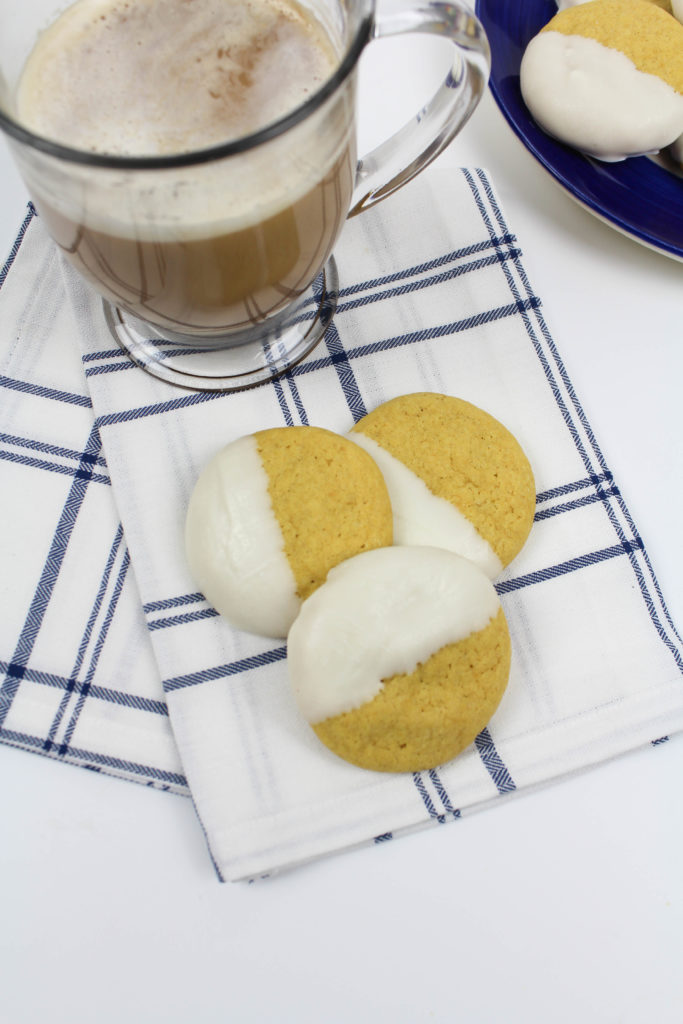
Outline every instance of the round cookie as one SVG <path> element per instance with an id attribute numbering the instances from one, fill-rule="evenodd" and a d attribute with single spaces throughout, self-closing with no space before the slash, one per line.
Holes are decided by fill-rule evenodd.
<path id="1" fill-rule="evenodd" d="M 511 652 L 508 629 L 496 591 L 488 577 L 469 560 L 438 548 L 405 546 L 380 549 L 358 555 L 331 570 L 326 581 L 304 604 L 288 635 L 288 668 L 295 698 L 302 713 L 320 739 L 336 755 L 362 768 L 388 772 L 421 771 L 453 759 L 472 742 L 496 710 L 508 682 Z"/>
<path id="2" fill-rule="evenodd" d="M 528 44 L 520 66 L 520 86 L 525 103 L 538 124 L 549 134 L 588 154 L 604 160 L 619 160 L 632 155 L 657 152 L 671 144 L 683 131 L 683 26 L 660 6 L 647 0 L 593 0 L 558 12 Z"/>
<path id="3" fill-rule="evenodd" d="M 535 508 L 535 485 L 529 461 L 513 435 L 491 415 L 462 399 L 435 393 L 413 393 L 396 398 L 379 406 L 357 423 L 348 435 L 374 457 L 385 477 L 394 509 L 394 543 L 411 545 L 422 544 L 448 549 L 471 559 L 492 579 L 519 553 L 531 529 Z"/>
<path id="4" fill-rule="evenodd" d="M 203 470 L 193 490 L 186 517 L 185 538 L 187 559 L 192 575 L 209 603 L 237 627 L 265 636 L 285 637 L 303 601 L 324 581 L 331 566 L 364 550 L 392 544 L 392 512 L 388 493 L 379 469 L 368 455 L 345 438 L 324 429 L 306 426 L 268 429 L 238 439 L 220 450 Z"/>
<path id="5" fill-rule="evenodd" d="M 589 2 L 593 0 L 557 0 L 557 6 L 559 10 L 563 10 L 575 6 Z M 645 0 L 645 2 L 649 2 L 654 4 L 664 10 L 669 14 L 673 14 L 672 0 Z M 683 0 L 674 0 L 674 2 L 683 2 Z M 622 2 L 629 2 L 629 0 L 622 0 Z"/>

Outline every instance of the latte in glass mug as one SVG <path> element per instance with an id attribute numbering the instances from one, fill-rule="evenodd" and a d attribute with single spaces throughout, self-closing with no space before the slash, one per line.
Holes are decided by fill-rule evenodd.
<path id="1" fill-rule="evenodd" d="M 54 238 L 78 269 L 117 305 L 170 332 L 208 337 L 249 326 L 272 315 L 306 290 L 329 255 L 349 209 L 356 167 L 352 96 L 338 92 L 300 124 L 235 157 L 217 158 L 211 148 L 262 130 L 298 107 L 334 73 L 342 56 L 332 25 L 328 26 L 293 0 L 78 0 L 41 34 L 24 67 L 17 95 L 18 116 L 30 131 L 76 150 L 131 158 L 124 171 L 105 167 L 98 183 L 77 163 L 63 180 L 47 182 L 37 176 L 29 183 L 39 210 Z M 137 157 L 161 157 L 160 166 L 132 189 Z M 181 155 L 204 150 L 208 159 L 186 167 Z"/>
<path id="2" fill-rule="evenodd" d="M 404 186 L 441 154 L 474 111 L 484 92 L 491 61 L 485 31 L 464 0 L 408 0 L 397 9 L 380 9 L 374 0 L 0 0 L 0 124 L 25 185 L 46 228 L 95 292 L 77 301 L 79 323 L 99 324 L 132 362 L 159 380 L 190 390 L 231 392 L 269 382 L 301 363 L 325 336 L 337 309 L 340 285 L 333 249 L 347 217 L 360 215 Z M 362 54 L 375 39 L 409 33 L 430 34 L 451 44 L 440 85 L 426 103 L 395 132 L 357 159 L 355 142 L 357 73 Z M 123 365 L 102 343 L 106 372 Z M 373 101 L 373 90 L 364 88 L 363 103 Z M 105 297 L 99 308 L 90 305 L 99 295 Z"/>

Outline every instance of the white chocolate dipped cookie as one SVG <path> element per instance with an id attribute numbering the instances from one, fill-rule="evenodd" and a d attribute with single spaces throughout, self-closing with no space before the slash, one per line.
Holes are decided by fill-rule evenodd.
<path id="1" fill-rule="evenodd" d="M 558 12 L 527 46 L 520 67 L 520 84 L 524 101 L 535 120 L 549 134 L 583 152 L 608 162 L 642 154 L 656 153 L 670 145 L 683 133 L 683 26 L 661 6 L 647 0 L 591 0 Z"/>
<path id="2" fill-rule="evenodd" d="M 510 638 L 498 596 L 488 577 L 469 560 L 435 547 L 394 547 L 359 554 L 331 570 L 325 583 L 306 600 L 288 635 L 288 667 L 294 695 L 301 712 L 324 744 L 341 758 L 369 770 L 397 772 L 430 769 L 455 757 L 470 744 L 495 712 L 507 685 L 510 663 Z"/>
<path id="3" fill-rule="evenodd" d="M 456 552 L 472 560 L 492 579 L 515 557 L 527 539 L 535 512 L 535 486 L 530 463 L 516 439 L 497 419 L 463 399 L 434 393 L 417 393 L 400 396 L 381 405 L 356 423 L 349 436 L 373 456 L 385 478 L 394 510 L 394 540 L 395 544 L 436 546 Z"/>
<path id="4" fill-rule="evenodd" d="M 368 455 L 345 438 L 317 427 L 287 427 L 261 431 L 241 438 L 224 447 L 205 467 L 194 488 L 187 512 L 185 538 L 187 558 L 192 575 L 209 603 L 236 627 L 265 636 L 285 637 L 304 599 L 324 581 L 330 568 L 355 554 L 392 543 L 392 513 L 388 493 L 379 469 Z"/>
<path id="5" fill-rule="evenodd" d="M 652 3 L 664 10 L 669 14 L 673 13 L 672 3 L 681 2 L 683 0 L 645 0 L 645 2 Z M 557 4 L 558 10 L 562 10 L 589 2 L 593 0 L 557 0 Z M 628 2 L 628 0 L 622 0 L 622 2 Z"/>

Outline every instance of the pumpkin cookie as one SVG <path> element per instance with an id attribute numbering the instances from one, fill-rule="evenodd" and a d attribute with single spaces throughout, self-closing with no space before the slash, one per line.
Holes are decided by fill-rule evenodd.
<path id="1" fill-rule="evenodd" d="M 595 0 L 559 11 L 527 46 L 520 66 L 520 84 L 524 101 L 538 124 L 549 134 L 587 154 L 610 161 L 640 154 L 657 152 L 671 144 L 683 131 L 683 26 L 659 6 L 647 0 Z"/>
<path id="2" fill-rule="evenodd" d="M 331 566 L 360 552 L 392 543 L 392 513 L 388 493 L 379 469 L 365 452 L 345 438 L 324 429 L 308 426 L 267 429 L 241 438 L 223 448 L 202 471 L 191 497 L 186 520 L 186 551 L 190 570 L 208 602 L 237 627 L 266 636 L 285 637 L 303 601 L 324 581 Z"/>
<path id="3" fill-rule="evenodd" d="M 469 560 L 442 549 L 405 546 L 380 549 L 359 555 L 330 570 L 327 580 L 304 604 L 288 635 L 288 668 L 297 705 L 321 741 L 339 757 L 368 770 L 395 772 L 427 770 L 453 758 L 466 748 L 491 718 L 507 686 L 510 663 L 510 637 L 498 597 L 490 579 Z"/>
<path id="4" fill-rule="evenodd" d="M 562 10 L 588 2 L 592 0 L 557 0 L 557 6 L 559 10 Z M 670 14 L 673 14 L 672 0 L 645 0 L 645 2 L 649 2 L 654 4 Z M 629 2 L 629 0 L 622 0 L 622 2 Z"/>
<path id="5" fill-rule="evenodd" d="M 415 393 L 389 400 L 361 419 L 348 435 L 372 455 L 385 477 L 394 509 L 394 540 L 396 544 L 423 544 L 448 549 L 471 559 L 493 579 L 520 551 L 531 529 L 535 508 L 535 485 L 529 461 L 513 435 L 496 418 L 464 400 L 436 393 Z"/>

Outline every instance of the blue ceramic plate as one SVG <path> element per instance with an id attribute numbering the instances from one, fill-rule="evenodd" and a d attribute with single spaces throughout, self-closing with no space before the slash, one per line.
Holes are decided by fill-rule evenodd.
<path id="1" fill-rule="evenodd" d="M 614 227 L 635 239 L 672 257 L 683 260 L 683 179 L 646 157 L 633 158 L 617 163 L 605 163 L 582 155 L 547 136 L 534 122 L 521 97 L 519 79 L 520 62 L 527 43 L 558 10 L 554 0 L 476 0 L 477 14 L 486 29 L 492 52 L 490 87 L 495 100 L 514 131 L 536 159 L 571 195 L 592 212 Z"/>

